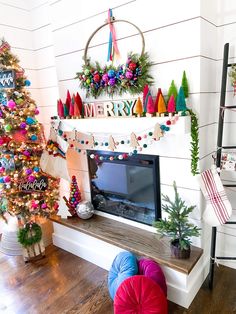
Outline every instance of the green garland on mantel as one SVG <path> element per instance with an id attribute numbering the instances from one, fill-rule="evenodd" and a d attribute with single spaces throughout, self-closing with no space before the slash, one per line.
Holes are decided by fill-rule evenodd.
<path id="1" fill-rule="evenodd" d="M 197 115 L 190 109 L 187 110 L 189 111 L 191 118 L 191 150 L 190 148 L 191 154 L 191 172 L 193 175 L 194 176 L 198 174 L 199 174 L 198 164 L 199 160 L 199 128 Z"/>
<path id="2" fill-rule="evenodd" d="M 25 247 L 27 247 L 37 243 L 41 241 L 42 237 L 42 230 L 40 226 L 38 224 L 34 223 L 26 223 L 26 224 L 23 228 L 19 229 L 18 234 L 18 240 L 21 245 Z"/>

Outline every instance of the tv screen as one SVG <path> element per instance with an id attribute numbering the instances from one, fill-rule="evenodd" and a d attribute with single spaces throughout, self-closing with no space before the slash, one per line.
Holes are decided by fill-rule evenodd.
<path id="1" fill-rule="evenodd" d="M 151 156 L 151 158 L 147 159 L 147 154 L 145 159 L 130 157 L 125 160 L 113 160 L 111 161 L 105 157 L 102 161 L 89 158 L 90 162 L 91 191 L 92 201 L 95 209 L 132 220 L 151 225 L 158 217 L 157 211 L 158 201 L 157 183 L 159 183 L 159 176 L 155 173 L 157 169 L 156 164 L 155 156 Z"/>

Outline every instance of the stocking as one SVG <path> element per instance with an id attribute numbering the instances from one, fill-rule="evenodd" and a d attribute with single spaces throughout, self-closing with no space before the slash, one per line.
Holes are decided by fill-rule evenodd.
<path id="1" fill-rule="evenodd" d="M 40 163 L 41 169 L 52 176 L 58 178 L 62 178 L 70 182 L 70 178 L 67 167 L 67 161 L 65 157 L 67 150 L 69 145 L 68 142 L 61 138 L 60 136 L 56 135 L 55 130 L 51 129 L 50 135 L 48 143 L 50 142 L 50 139 L 54 144 L 58 145 L 58 149 L 54 155 L 52 148 L 50 151 L 50 145 L 47 145 L 47 147 L 43 152 L 41 156 Z"/>
<path id="2" fill-rule="evenodd" d="M 226 194 L 220 178 L 217 172 L 215 167 L 205 171 L 199 176 L 200 186 L 202 192 L 206 200 L 207 204 L 206 209 L 203 215 L 203 219 L 211 226 L 218 226 L 224 224 L 230 217 L 232 213 L 232 208 Z"/>

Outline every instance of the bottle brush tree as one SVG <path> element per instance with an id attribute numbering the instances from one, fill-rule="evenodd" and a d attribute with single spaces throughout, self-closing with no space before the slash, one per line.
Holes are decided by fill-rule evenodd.
<path id="1" fill-rule="evenodd" d="M 165 202 L 162 206 L 162 210 L 168 214 L 168 218 L 161 219 L 155 222 L 154 226 L 161 235 L 170 237 L 171 244 L 172 243 L 177 240 L 180 250 L 185 250 L 189 248 L 191 243 L 191 238 L 200 236 L 200 228 L 188 222 L 188 218 L 190 213 L 194 210 L 196 206 L 187 206 L 185 202 L 181 199 L 177 189 L 176 183 L 174 181 L 173 185 L 175 194 L 174 202 L 167 195 L 163 195 L 163 201 Z"/>

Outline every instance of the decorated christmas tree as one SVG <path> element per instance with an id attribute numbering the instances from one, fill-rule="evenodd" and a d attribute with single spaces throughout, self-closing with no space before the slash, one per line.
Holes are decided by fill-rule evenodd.
<path id="1" fill-rule="evenodd" d="M 81 194 L 77 183 L 76 176 L 73 175 L 70 187 L 70 193 L 69 202 L 70 208 L 69 210 L 72 215 L 72 216 L 76 216 L 76 208 L 79 203 L 80 203 L 81 199 Z"/>
<path id="2" fill-rule="evenodd" d="M 26 242 L 32 244 L 37 242 L 23 241 L 31 239 L 38 240 L 37 237 L 27 237 L 27 232 L 29 225 L 33 226 L 36 217 L 41 216 L 48 217 L 57 211 L 58 207 L 58 180 L 42 172 L 39 163 L 44 144 L 44 137 L 42 127 L 37 120 L 36 116 L 39 112 L 34 101 L 25 87 L 31 85 L 24 74 L 24 70 L 20 67 L 18 58 L 12 53 L 9 44 L 4 40 L 0 40 L 0 123 L 0 197 L 1 201 L 0 214 L 6 219 L 7 213 L 17 216 L 20 221 L 24 224 L 26 229 L 21 229 L 25 236 L 21 244 L 26 246 Z"/>

